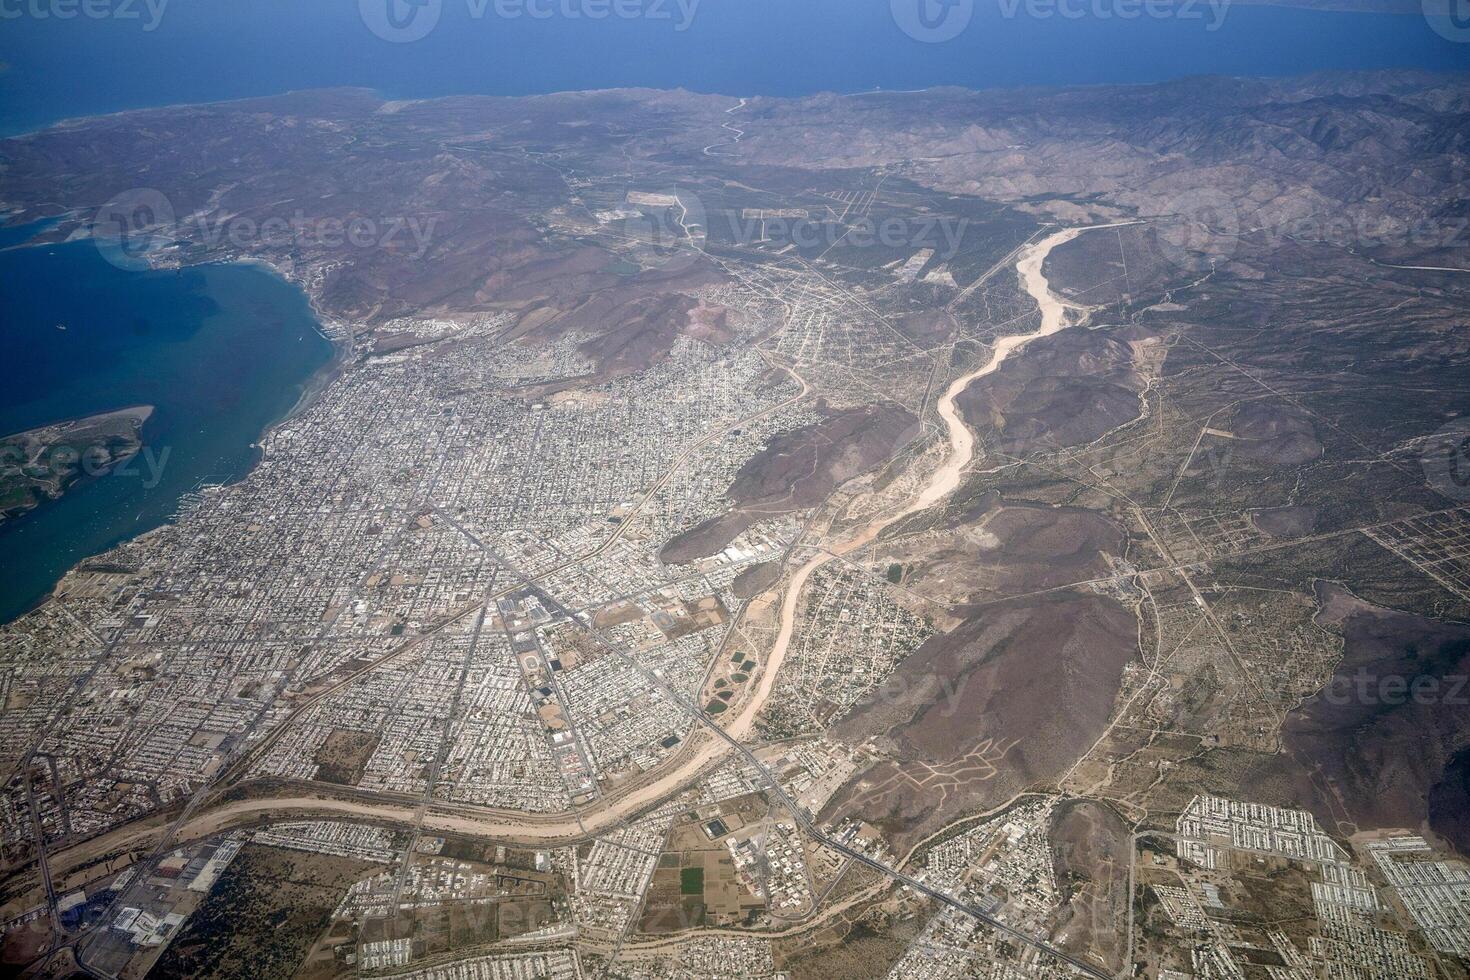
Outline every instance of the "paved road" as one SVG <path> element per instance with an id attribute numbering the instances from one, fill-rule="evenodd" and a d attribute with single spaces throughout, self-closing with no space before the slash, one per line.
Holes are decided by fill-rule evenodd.
<path id="1" fill-rule="evenodd" d="M 771 793 L 788 811 L 807 834 L 824 845 L 863 865 L 976 920 L 1009 937 L 1037 949 L 1087 975 L 1102 980 L 1115 980 L 1113 975 L 1056 947 L 1047 941 L 1018 930 L 976 906 L 929 885 L 826 834 L 790 796 L 753 752 L 680 691 L 668 685 L 658 673 L 637 662 L 596 630 L 589 627 L 589 632 L 599 644 L 643 675 L 699 724 L 708 729 L 766 779 Z M 542 594 L 543 603 L 550 598 Z"/>

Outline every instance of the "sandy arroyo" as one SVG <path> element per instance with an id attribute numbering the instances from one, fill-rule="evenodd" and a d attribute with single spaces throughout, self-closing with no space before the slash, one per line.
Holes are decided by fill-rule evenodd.
<path id="1" fill-rule="evenodd" d="M 1052 291 L 1043 273 L 1044 262 L 1053 249 L 1094 228 L 1110 228 L 1132 221 L 1059 230 L 1027 248 L 1017 262 L 1017 270 L 1026 291 L 1038 305 L 1043 319 L 1039 328 L 1031 333 L 1002 336 L 995 344 L 991 357 L 981 366 L 953 381 L 938 401 L 935 409 L 947 428 L 949 448 L 946 459 L 915 498 L 901 511 L 867 525 L 860 532 L 807 561 L 793 576 L 782 603 L 779 633 L 764 669 L 758 689 L 727 729 L 738 738 L 748 733 L 757 714 L 770 695 L 793 638 L 800 593 L 812 573 L 831 560 L 867 545 L 889 526 L 940 503 L 958 488 L 962 475 L 974 458 L 975 436 L 965 424 L 955 404 L 960 394 L 978 379 L 993 373 L 1014 353 L 1035 340 L 1055 334 L 1069 325 L 1068 312 L 1080 308 L 1066 302 Z"/>
<path id="2" fill-rule="evenodd" d="M 831 560 L 865 546 L 891 525 L 941 502 L 956 490 L 975 453 L 975 438 L 956 407 L 957 397 L 973 382 L 998 370 L 1007 358 L 1035 340 L 1055 334 L 1070 325 L 1069 313 L 1086 309 L 1067 302 L 1053 292 L 1042 271 L 1050 251 L 1091 229 L 1116 227 L 1132 221 L 1060 230 L 1025 248 L 1015 266 L 1025 289 L 1041 310 L 1041 324 L 1035 332 L 1003 336 L 997 340 L 990 358 L 981 366 L 951 382 L 935 407 L 948 432 L 949 451 L 945 460 L 911 502 L 895 514 L 873 522 L 845 540 L 829 546 L 800 567 L 789 581 L 782 599 L 778 635 L 764 665 L 757 688 L 724 727 L 734 737 L 741 740 L 751 732 L 759 712 L 770 697 L 793 638 L 801 592 L 812 573 Z M 683 755 L 654 780 L 623 796 L 610 797 L 581 812 L 581 824 L 590 833 L 615 823 L 625 815 L 673 794 L 713 761 L 732 751 L 727 743 L 706 736 L 698 747 Z M 522 831 L 541 836 L 528 825 Z"/>

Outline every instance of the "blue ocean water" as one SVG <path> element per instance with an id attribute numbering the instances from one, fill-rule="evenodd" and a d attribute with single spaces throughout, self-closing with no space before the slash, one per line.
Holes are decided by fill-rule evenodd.
<path id="1" fill-rule="evenodd" d="M 1281 75 L 1328 69 L 1391 68 L 1470 70 L 1470 43 L 1452 43 L 1417 15 L 1341 13 L 1204 0 L 1172 0 L 1168 16 L 1126 15 L 1144 0 L 949 0 L 972 12 L 966 29 L 944 43 L 922 43 L 898 27 L 921 1 L 931 15 L 947 0 L 242 0 L 93 0 L 118 15 L 103 19 L 39 17 L 58 0 L 13 0 L 5 9 L 34 12 L 0 20 L 0 132 L 18 132 L 68 117 L 150 105 L 228 99 L 322 86 L 367 86 L 395 98 L 474 93 L 509 95 L 621 86 L 676 87 L 735 95 L 793 95 L 953 85 L 976 87 L 1144 82 L 1194 74 Z M 374 34 L 367 22 L 412 14 L 412 4 L 428 4 L 438 18 L 437 29 L 413 43 L 391 43 Z"/>
<path id="2" fill-rule="evenodd" d="M 0 336 L 4 343 L 4 385 L 0 385 L 0 433 L 7 434 L 71 418 L 141 404 L 156 406 L 142 432 L 145 450 L 123 471 L 79 482 L 65 496 L 0 526 L 0 621 L 9 620 L 44 596 L 67 569 L 89 556 L 165 522 L 175 513 L 181 497 L 201 484 L 229 482 L 244 476 L 259 456 L 253 445 L 264 430 L 291 411 L 313 374 L 329 362 L 333 350 L 320 331 L 303 294 L 263 268 L 247 265 L 211 265 L 183 271 L 126 271 L 108 263 L 90 242 L 77 243 L 0 251 Z"/>

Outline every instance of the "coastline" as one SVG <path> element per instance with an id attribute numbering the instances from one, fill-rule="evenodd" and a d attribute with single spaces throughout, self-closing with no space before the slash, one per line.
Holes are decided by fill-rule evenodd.
<path id="1" fill-rule="evenodd" d="M 571 75 L 543 79 L 542 83 L 478 87 L 474 76 L 450 76 L 425 84 L 422 75 L 408 74 L 390 84 L 371 84 L 348 71 L 320 78 L 285 78 L 249 93 L 199 93 L 196 97 L 129 97 L 115 104 L 58 106 L 33 117 L 0 118 L 0 141 L 29 138 L 52 129 L 80 127 L 103 119 L 139 113 L 228 106 L 310 92 L 364 91 L 386 103 L 418 103 L 457 98 L 525 100 L 561 96 L 683 92 L 701 98 L 787 100 L 880 97 L 923 94 L 946 90 L 969 93 L 1148 87 L 1188 78 L 1212 77 L 1273 80 L 1328 73 L 1414 72 L 1462 76 L 1466 71 L 1453 47 L 1440 50 L 1435 47 L 1412 48 L 1392 59 L 1374 51 L 1384 30 L 1373 31 L 1371 24 L 1386 25 L 1388 35 L 1407 45 L 1396 29 L 1402 22 L 1416 36 L 1427 15 L 1420 4 L 1378 0 L 1243 0 L 1230 8 L 1229 20 L 1254 21 L 1236 49 L 1247 53 L 1252 39 L 1276 34 L 1273 18 L 1301 36 L 1317 36 L 1323 23 L 1351 25 L 1349 43 L 1359 45 L 1352 63 L 1324 55 L 1299 60 L 1289 66 L 1248 53 L 1142 75 L 1110 70 L 1092 64 L 1064 73 L 1056 67 L 1048 78 L 1008 65 L 1009 74 L 977 75 L 971 63 L 942 65 L 941 77 L 865 78 L 838 85 L 802 84 L 787 74 L 730 83 L 728 66 L 716 65 L 704 81 L 640 75 L 612 79 L 622 84 L 590 84 Z M 1451 5 L 1447 0 L 1424 0 L 1430 14 L 1448 17 Z M 881 42 L 895 42 L 904 35 L 895 28 L 893 35 L 875 36 Z"/>
<path id="2" fill-rule="evenodd" d="M 300 328 L 310 321 L 314 344 L 324 342 L 327 355 L 301 378 L 288 380 L 297 395 L 282 412 L 269 411 L 269 420 L 240 443 L 225 429 L 222 437 L 199 443 L 198 454 L 216 462 L 229 460 L 226 478 L 193 481 L 192 486 L 148 486 L 130 499 L 111 486 L 96 490 L 97 479 L 69 489 L 82 491 L 88 502 L 77 502 L 65 517 L 55 512 L 67 506 L 69 494 L 46 501 L 0 524 L 0 534 L 17 554 L 13 561 L 21 570 L 8 585 L 13 606 L 0 607 L 0 626 L 8 625 L 36 611 L 67 591 L 68 583 L 82 567 L 118 547 L 139 540 L 177 522 L 188 508 L 189 494 L 211 487 L 235 485 L 250 478 L 265 459 L 272 433 L 316 404 L 343 370 L 352 340 L 332 337 L 313 294 L 266 262 L 248 258 L 149 268 L 144 274 L 181 270 L 237 270 L 241 266 L 267 275 L 286 290 L 287 304 L 300 304 Z M 239 317 L 238 295 L 249 295 L 249 281 L 225 280 L 225 294 L 215 293 L 208 278 L 193 287 L 209 301 L 222 300 L 200 323 L 201 337 L 210 335 L 209 321 L 219 315 Z M 44 557 L 59 539 L 71 537 L 101 545 L 89 550 L 64 552 L 60 564 L 52 566 Z M 205 429 L 195 419 L 181 420 L 179 405 L 165 406 L 165 430 L 187 426 L 187 438 L 200 438 Z M 267 406 L 272 393 L 285 394 L 279 379 L 263 378 L 258 385 L 246 385 L 262 396 L 251 407 Z M 142 440 L 162 454 L 155 460 L 159 475 L 173 443 L 166 432 Z M 17 432 L 22 433 L 110 413 L 81 412 Z M 86 235 L 65 242 L 33 241 L 22 243 L 30 247 L 85 243 Z M 68 536 L 68 526 L 78 522 L 95 525 L 103 530 L 85 529 Z M 157 405 L 148 405 L 148 415 L 139 429 L 159 416 Z M 229 324 L 215 328 L 217 337 L 229 335 Z M 284 324 L 292 323 L 290 308 L 283 308 Z M 119 500 L 130 509 L 125 513 L 115 510 Z M 36 594 L 30 589 L 43 585 L 46 591 Z M 127 526 L 130 515 L 135 526 Z"/>
<path id="3" fill-rule="evenodd" d="M 268 261 L 254 256 L 243 256 L 227 261 L 213 261 L 184 268 L 200 268 L 210 265 L 245 265 L 266 272 L 299 293 L 306 300 L 315 330 L 332 348 L 332 357 L 303 381 L 301 393 L 296 402 L 287 413 L 264 429 L 256 441 L 257 446 L 264 447 L 274 432 L 281 426 L 303 414 L 316 404 L 342 373 L 347 363 L 357 332 L 348 324 L 326 313 L 320 308 L 318 296 L 306 284 L 295 279 Z M 341 324 L 342 331 L 335 334 L 327 328 L 329 323 Z M 252 473 L 264 456 L 263 450 L 251 468 Z M 249 477 L 249 472 L 241 480 Z"/>

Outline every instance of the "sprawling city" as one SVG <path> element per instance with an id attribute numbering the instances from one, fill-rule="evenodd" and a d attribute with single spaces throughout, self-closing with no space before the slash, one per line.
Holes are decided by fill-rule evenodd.
<path id="1" fill-rule="evenodd" d="M 0 139 L 0 206 L 26 246 L 177 292 L 220 264 L 246 264 L 299 289 L 332 353 L 259 437 L 239 478 L 196 481 L 159 520 L 80 556 L 0 632 L 0 970 L 33 978 L 374 977 L 434 980 L 1044 980 L 1076 977 L 1163 980 L 1470 979 L 1470 444 L 1470 82 L 1464 74 L 1364 72 L 1087 88 L 742 97 L 645 90 L 395 100 L 355 87 L 101 115 Z M 50 545 L 26 523 L 150 487 L 190 452 L 176 406 L 123 402 L 4 434 L 0 476 L 18 556 Z"/>

